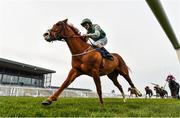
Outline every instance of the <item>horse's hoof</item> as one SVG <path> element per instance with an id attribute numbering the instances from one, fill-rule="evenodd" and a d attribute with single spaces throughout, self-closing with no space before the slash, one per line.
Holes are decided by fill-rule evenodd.
<path id="1" fill-rule="evenodd" d="M 142 95 L 141 93 L 137 95 L 139 95 L 140 98 Z"/>
<path id="2" fill-rule="evenodd" d="M 126 98 L 124 98 L 123 100 L 124 104 L 126 102 Z"/>
<path id="3" fill-rule="evenodd" d="M 47 106 L 51 104 L 52 102 L 53 101 L 46 100 L 41 103 L 41 104 L 45 106 Z"/>
<path id="4" fill-rule="evenodd" d="M 142 93 L 136 89 L 137 93 L 137 94 L 140 98 L 142 95 Z"/>

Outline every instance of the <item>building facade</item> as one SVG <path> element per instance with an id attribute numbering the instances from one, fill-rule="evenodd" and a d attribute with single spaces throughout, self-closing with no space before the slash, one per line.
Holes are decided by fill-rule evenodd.
<path id="1" fill-rule="evenodd" d="M 11 85 L 24 86 L 41 87 L 50 87 L 51 85 L 51 83 L 52 73 L 55 73 L 55 71 L 35 66 L 22 63 L 5 59 L 1 58 L 0 59 L 0 84 L 3 85 Z"/>

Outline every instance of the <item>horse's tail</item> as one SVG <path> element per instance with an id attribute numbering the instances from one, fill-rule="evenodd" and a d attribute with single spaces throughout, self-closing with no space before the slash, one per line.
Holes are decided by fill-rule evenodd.
<path id="1" fill-rule="evenodd" d="M 132 70 L 126 65 L 129 71 L 132 73 Z"/>

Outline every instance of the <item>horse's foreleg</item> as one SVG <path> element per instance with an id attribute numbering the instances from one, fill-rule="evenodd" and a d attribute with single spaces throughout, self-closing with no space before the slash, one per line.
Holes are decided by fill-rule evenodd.
<path id="1" fill-rule="evenodd" d="M 148 95 L 150 99 L 152 95 L 151 94 L 150 92 Z"/>
<path id="2" fill-rule="evenodd" d="M 151 90 L 150 95 L 151 98 L 153 96 L 153 92 Z"/>
<path id="3" fill-rule="evenodd" d="M 97 91 L 101 105 L 103 105 L 102 95 L 101 84 L 100 78 L 99 75 L 99 71 L 97 70 L 93 70 L 92 73 L 93 79 L 95 83 Z"/>
<path id="4" fill-rule="evenodd" d="M 148 94 L 149 95 L 146 91 L 145 97 L 146 99 Z"/>
<path id="5" fill-rule="evenodd" d="M 63 83 L 61 87 L 52 95 L 48 98 L 48 100 L 52 100 L 53 102 L 54 98 L 57 99 L 61 92 L 66 88 L 73 82 L 75 78 L 79 76 L 79 74 L 76 69 L 71 69 L 67 78 Z"/>
<path id="6" fill-rule="evenodd" d="M 69 83 L 72 83 L 76 77 L 78 77 L 80 75 L 76 69 L 71 69 L 67 78 L 59 89 L 54 93 L 52 94 L 54 95 L 49 96 L 47 100 L 41 103 L 44 105 L 49 105 L 53 102 L 51 101 L 56 101 L 58 97 L 63 90 L 71 84 Z"/>

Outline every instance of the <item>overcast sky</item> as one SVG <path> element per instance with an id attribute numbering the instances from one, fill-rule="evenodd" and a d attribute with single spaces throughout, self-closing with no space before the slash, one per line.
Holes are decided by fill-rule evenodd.
<path id="1" fill-rule="evenodd" d="M 92 22 L 100 25 L 103 30 L 107 33 L 108 40 L 108 44 L 105 46 L 108 51 L 119 53 L 123 58 L 132 71 L 130 75 L 135 86 L 144 94 L 144 87 L 148 85 L 152 88 L 151 82 L 164 86 L 166 78 L 168 74 L 173 74 L 178 82 L 180 82 L 180 64 L 176 54 L 169 40 L 162 29 L 148 6 L 144 0 L 0 0 L 0 57 L 45 68 L 51 69 L 56 71 L 52 79 L 52 85 L 59 87 L 66 78 L 68 73 L 71 68 L 71 54 L 65 42 L 59 42 L 49 43 L 44 40 L 43 33 L 48 29 L 52 27 L 52 25 L 61 20 L 68 18 L 70 23 L 73 23 L 83 34 L 87 31 L 79 25 L 83 18 L 90 18 Z M 162 3 L 165 10 L 180 43 L 180 14 L 177 12 L 180 11 L 180 0 L 162 0 Z M 84 88 L 96 91 L 93 79 L 87 76 L 80 76 L 68 87 Z M 104 75 L 101 79 L 103 92 L 109 93 L 114 89 L 118 94 L 119 92 L 110 80 Z M 119 75 L 118 79 L 126 93 L 129 86 L 123 77 Z M 169 90 L 169 89 L 166 85 L 166 89 Z"/>

